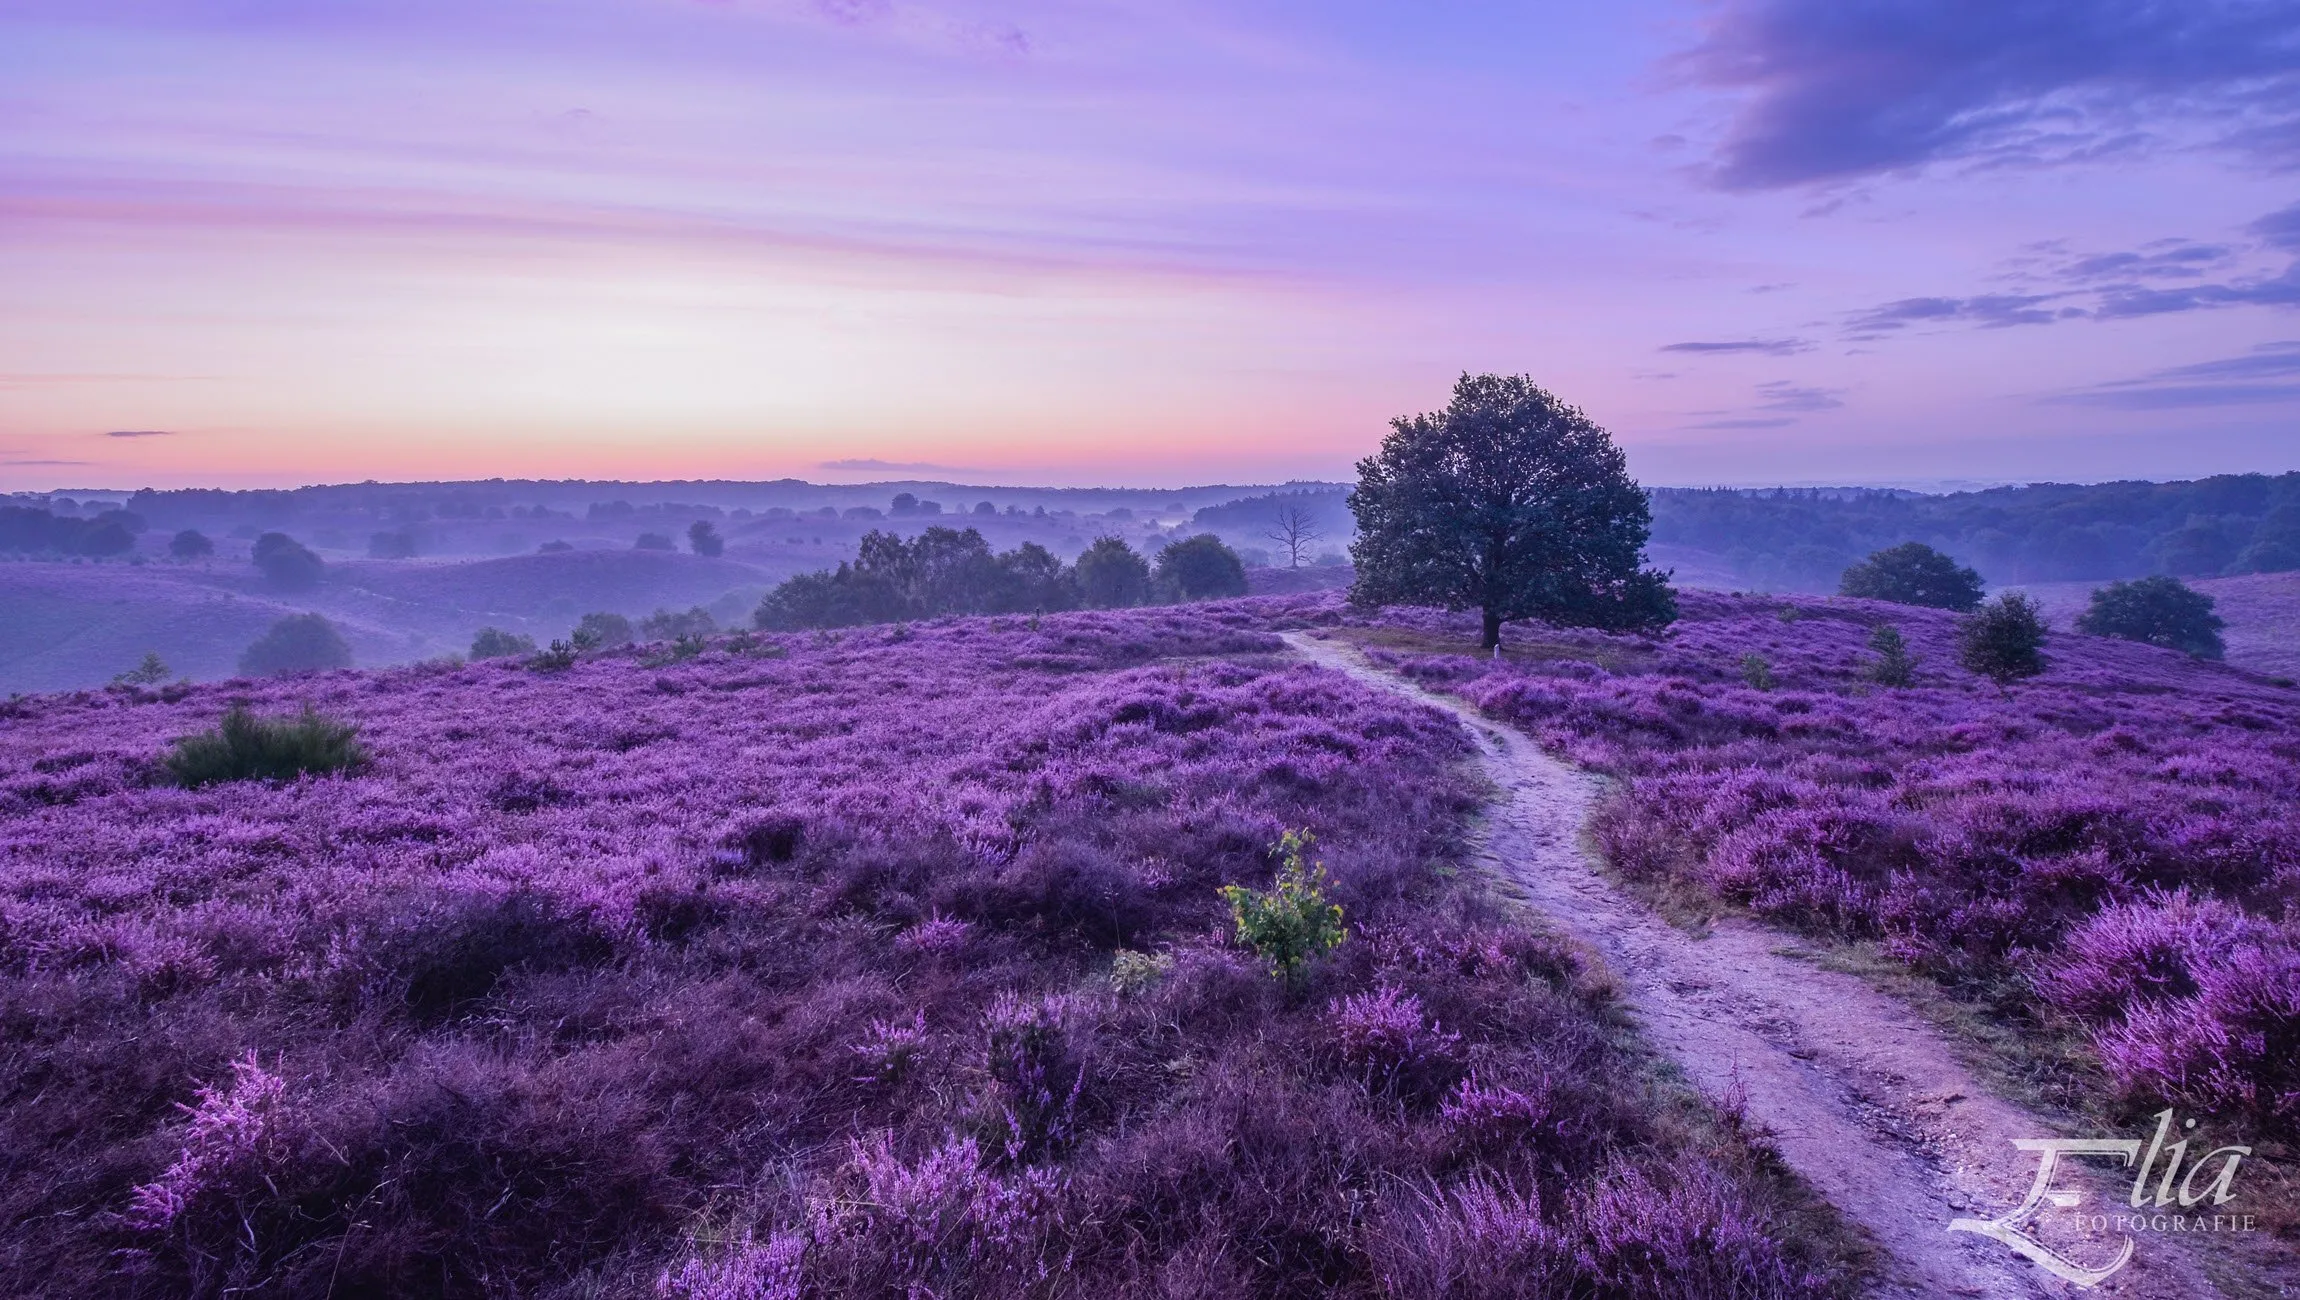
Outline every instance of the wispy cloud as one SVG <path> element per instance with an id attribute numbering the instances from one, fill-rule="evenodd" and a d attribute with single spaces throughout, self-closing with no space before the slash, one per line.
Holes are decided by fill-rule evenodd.
<path id="1" fill-rule="evenodd" d="M 1695 341 L 1675 343 L 1663 346 L 1659 350 L 1666 353 L 1722 354 L 1745 354 L 1775 356 L 1787 356 L 1812 350 L 1813 343 L 1797 338 L 1755 339 L 1724 341 Z"/>
<path id="2" fill-rule="evenodd" d="M 1712 178 L 1728 189 L 1760 189 L 1835 181 L 1910 169 L 1943 159 L 1973 159 L 2000 166 L 2039 166 L 2147 150 L 2181 127 L 2203 131 L 2224 146 L 2292 161 L 2300 136 L 2300 6 L 2232 0 L 2034 0 L 2018 4 L 1995 0 L 1726 0 L 1701 43 L 1678 64 L 1691 79 L 1744 96 L 1722 144 Z"/>
<path id="3" fill-rule="evenodd" d="M 817 468 L 829 470 L 856 472 L 942 473 L 977 473 L 969 468 L 926 462 L 889 461 L 875 458 L 846 458 L 819 462 Z"/>
<path id="4" fill-rule="evenodd" d="M 105 432 L 102 436 L 115 439 L 137 439 L 175 436 L 173 430 L 115 430 Z"/>
<path id="5" fill-rule="evenodd" d="M 2261 405 L 2300 401 L 2300 340 L 2261 344 L 2245 355 L 2166 368 L 2136 379 L 2116 381 L 2044 398 L 2047 403 L 2127 410 L 2154 410 Z"/>
<path id="6" fill-rule="evenodd" d="M 2071 313 L 2044 306 L 2059 295 L 1994 294 L 1969 297 L 1926 297 L 1901 299 L 1850 314 L 1845 331 L 1851 339 L 1875 339 L 1924 323 L 1966 323 L 1992 328 L 2051 323 Z"/>

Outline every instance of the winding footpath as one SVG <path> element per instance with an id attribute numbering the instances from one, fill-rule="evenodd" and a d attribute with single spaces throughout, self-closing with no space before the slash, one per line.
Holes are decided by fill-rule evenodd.
<path id="1" fill-rule="evenodd" d="M 1946 1230 L 1953 1218 L 1992 1219 L 2012 1209 L 2029 1189 L 2037 1160 L 2012 1146 L 2015 1139 L 2060 1136 L 2061 1127 L 1993 1095 L 1914 1011 L 1858 979 L 1789 956 L 1794 939 L 1746 922 L 1726 919 L 1700 937 L 1674 927 L 1601 875 L 1583 844 L 1583 828 L 1603 789 L 1602 779 L 1546 756 L 1531 740 L 1485 718 L 1472 705 L 1378 670 L 1347 646 L 1289 632 L 1286 641 L 1309 661 L 1454 715 L 1469 727 L 1497 796 L 1476 845 L 1481 864 L 1568 934 L 1595 951 L 1616 976 L 1646 1041 L 1707 1096 L 1736 1103 L 1813 1190 L 1867 1230 L 1890 1259 L 1877 1292 L 1890 1297 L 1977 1297 L 2012 1300 L 2079 1294 L 2078 1290 L 1988 1237 Z M 2212 1300 L 2225 1294 L 2204 1276 L 2195 1252 L 2148 1235 L 2127 1266 L 2086 1294 L 2164 1300 Z M 2123 1208 L 2130 1176 L 2087 1183 L 2086 1208 L 2111 1213 Z"/>

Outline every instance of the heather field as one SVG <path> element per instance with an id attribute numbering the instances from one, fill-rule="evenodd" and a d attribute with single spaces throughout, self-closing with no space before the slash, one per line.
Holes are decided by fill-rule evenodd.
<path id="1" fill-rule="evenodd" d="M 2005 692 L 1957 667 L 1952 614 L 1850 599 L 1737 597 L 1684 591 L 1681 621 L 1657 639 L 1529 629 L 1502 661 L 1426 651 L 1463 643 L 1475 624 L 1426 611 L 1396 610 L 1356 631 L 1382 663 L 1460 694 L 1571 759 L 1619 778 L 1593 834 L 1614 868 L 1668 906 L 1710 899 L 1807 932 L 1850 941 L 1945 984 L 2026 1051 L 2039 1088 L 2092 1114 L 2173 1104 L 2261 1140 L 2289 1142 L 2300 1125 L 2300 689 L 2151 646 L 2058 632 L 2046 640 L 2047 672 Z M 1914 685 L 1892 690 L 1870 681 L 1872 628 L 1896 626 L 1918 658 Z M 2053 1062 L 2061 1042 L 2075 1044 L 2075 1060 Z"/>
<path id="2" fill-rule="evenodd" d="M 1837 1231 L 1729 1121 L 1657 1079 L 1619 1023 L 1606 980 L 1459 870 L 1476 802 L 1460 728 L 1439 713 L 1281 656 L 1271 626 L 1343 621 L 1332 595 L 1124 612 L 966 621 L 620 650 L 550 673 L 504 660 L 28 699 L 0 722 L 0 1293 L 60 1296 L 1002 1296 L 1006 1295 L 1807 1296 L 1850 1288 Z M 342 775 L 176 786 L 160 760 L 239 701 L 272 716 L 308 707 L 356 727 L 368 760 Z M 1311 832 L 1350 937 L 1294 982 L 1233 942 L 1220 884 L 1269 885 L 1287 831 Z M 1648 690 L 1647 680 L 1555 666 L 1462 682 L 1528 723 L 1557 729 L 1536 700 Z M 1682 689 L 1791 722 L 1863 706 L 1829 691 L 1836 638 L 1782 668 L 1796 690 L 1745 700 L 1703 675 Z M 1658 781 L 1710 778 L 1613 723 L 1556 732 L 1579 752 Z M 2267 935 L 2269 876 L 2243 875 L 2235 848 L 2186 907 L 2243 906 Z M 1888 786 L 1783 769 L 1819 805 Z M 2134 728 L 2134 745 L 2218 781 L 2222 768 Z M 2229 715 L 2281 719 L 2280 703 L 2237 681 Z M 2228 776 L 2223 823 L 2268 798 Z M 1696 622 L 1666 654 L 1701 659 L 1711 627 Z M 2127 753 L 2112 725 L 2066 744 Z"/>

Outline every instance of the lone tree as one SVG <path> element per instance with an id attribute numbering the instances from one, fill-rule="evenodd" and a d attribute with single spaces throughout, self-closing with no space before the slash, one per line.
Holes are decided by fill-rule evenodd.
<path id="1" fill-rule="evenodd" d="M 212 540 L 197 530 L 185 529 L 175 534 L 169 543 L 169 551 L 172 557 L 181 560 L 189 560 L 212 555 L 215 549 Z"/>
<path id="2" fill-rule="evenodd" d="M 1281 504 L 1276 511 L 1273 528 L 1263 535 L 1284 549 L 1288 557 L 1288 567 L 1298 569 L 1308 548 L 1325 535 L 1317 526 L 1312 512 L 1297 504 Z"/>
<path id="3" fill-rule="evenodd" d="M 1867 559 L 1846 569 L 1841 576 L 1839 595 L 1967 612 L 1980 606 L 1983 595 L 1983 578 L 1970 567 L 1960 567 L 1952 558 L 1924 544 L 1912 541 L 1873 553 Z"/>
<path id="4" fill-rule="evenodd" d="M 279 674 L 351 667 L 352 651 L 332 623 L 317 612 L 283 616 L 244 651 L 239 661 L 239 672 L 250 676 Z"/>
<path id="5" fill-rule="evenodd" d="M 2198 657 L 2218 660 L 2225 654 L 2221 633 L 2226 624 L 2214 611 L 2215 601 L 2211 596 L 2195 591 L 2177 578 L 2158 575 L 2129 582 L 2119 580 L 2092 592 L 2089 607 L 2076 619 L 2076 630 L 2092 635 L 2116 637 L 2183 651 Z"/>
<path id="6" fill-rule="evenodd" d="M 285 533 L 267 532 L 256 538 L 251 553 L 251 560 L 274 586 L 289 590 L 302 590 L 317 586 L 324 574 L 324 562 L 313 552 Z"/>
<path id="7" fill-rule="evenodd" d="M 725 546 L 724 539 L 718 532 L 714 524 L 707 520 L 696 520 L 689 525 L 688 534 L 690 548 L 694 554 L 704 557 L 718 557 L 723 553 Z"/>
<path id="8" fill-rule="evenodd" d="M 1360 533 L 1351 550 L 1357 573 L 1351 599 L 1360 604 L 1437 604 L 1453 610 L 1479 609 L 1483 616 L 1482 647 L 1498 647 L 1503 621 L 1535 616 L 1560 625 L 1616 629 L 1654 628 L 1673 621 L 1677 609 L 1664 572 L 1639 567 L 1650 526 L 1648 500 L 1605 430 L 1524 376 L 1462 375 L 1445 411 L 1396 419 L 1378 454 L 1359 463 L 1360 482 L 1348 500 Z"/>
<path id="9" fill-rule="evenodd" d="M 1170 543 L 1161 549 L 1156 558 L 1156 577 L 1162 583 L 1171 584 L 1183 599 L 1194 600 L 1245 595 L 1247 590 L 1247 580 L 1239 557 L 1210 532 Z"/>
<path id="10" fill-rule="evenodd" d="M 2019 592 L 2006 592 L 1960 621 L 1958 628 L 1959 658 L 1966 670 L 1991 679 L 2003 690 L 2013 681 L 2041 674 L 2048 665 L 2040 650 L 2048 627 L 2040 603 Z"/>

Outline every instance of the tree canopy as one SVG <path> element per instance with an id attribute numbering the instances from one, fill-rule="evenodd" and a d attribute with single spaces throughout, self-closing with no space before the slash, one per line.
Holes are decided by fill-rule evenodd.
<path id="1" fill-rule="evenodd" d="M 1378 454 L 1359 463 L 1360 482 L 1348 501 L 1357 521 L 1355 600 L 1362 604 L 1432 604 L 1482 612 L 1484 646 L 1497 646 L 1503 621 L 1532 617 L 1567 626 L 1631 629 L 1666 625 L 1676 612 L 1666 573 L 1641 567 L 1650 521 L 1647 498 L 1606 431 L 1525 376 L 1464 375 L 1444 411 L 1396 419 Z"/>
<path id="2" fill-rule="evenodd" d="M 1980 605 L 1985 587 L 1981 574 L 1924 544 L 1912 541 L 1878 551 L 1843 572 L 1839 595 L 1967 612 Z"/>
<path id="3" fill-rule="evenodd" d="M 1169 586 L 1184 599 L 1195 600 L 1246 595 L 1247 583 L 1242 562 L 1238 555 L 1213 534 L 1207 533 L 1169 543 L 1157 553 L 1156 578 L 1161 585 Z"/>
<path id="4" fill-rule="evenodd" d="M 274 586 L 290 590 L 301 590 L 316 586 L 324 575 L 324 562 L 314 553 L 286 533 L 265 532 L 255 539 L 251 553 L 252 561 Z"/>
<path id="5" fill-rule="evenodd" d="M 2221 635 L 2225 623 L 2214 611 L 2213 597 L 2196 591 L 2174 577 L 2156 576 L 2129 582 L 2120 581 L 2092 591 L 2089 607 L 2076 619 L 2076 630 L 2093 635 L 2116 637 L 2179 650 L 2202 658 L 2221 659 L 2225 651 Z"/>
<path id="6" fill-rule="evenodd" d="M 1995 681 L 2001 689 L 2013 681 L 2042 674 L 2048 663 L 2040 651 L 2048 629 L 2040 603 L 2021 592 L 2007 592 L 1968 615 L 1958 625 L 1959 660 L 1967 670 Z"/>
<path id="7" fill-rule="evenodd" d="M 351 667 L 352 651 L 332 623 L 319 613 L 303 613 L 280 618 L 241 654 L 238 671 L 247 675 L 268 675 Z"/>

